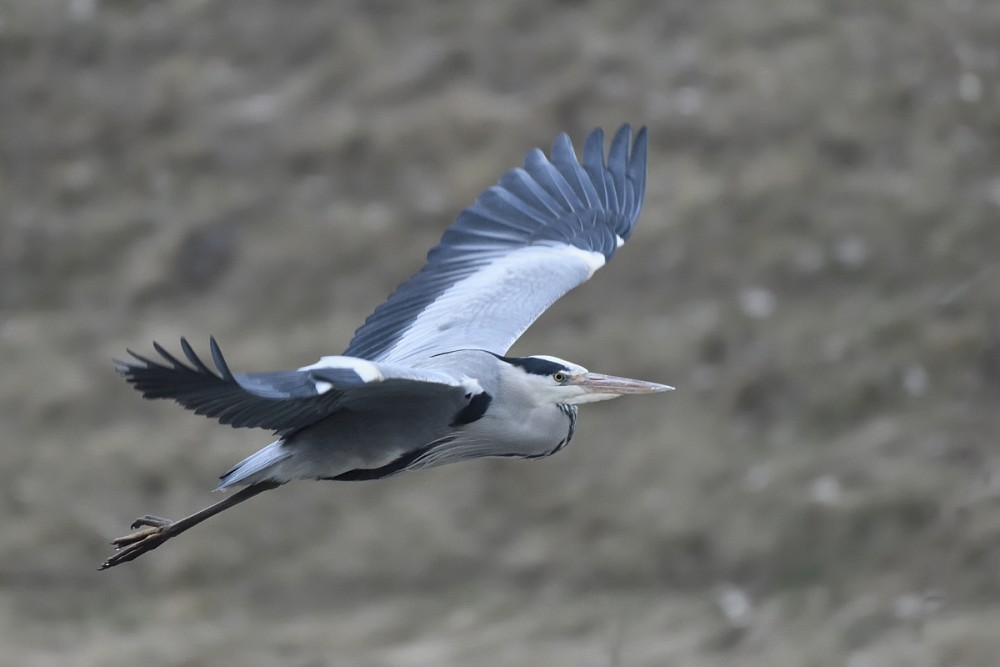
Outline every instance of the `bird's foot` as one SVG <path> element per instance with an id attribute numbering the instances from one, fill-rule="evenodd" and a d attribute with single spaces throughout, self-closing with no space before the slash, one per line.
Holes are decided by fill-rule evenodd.
<path id="1" fill-rule="evenodd" d="M 141 555 L 156 548 L 175 535 L 174 531 L 170 530 L 174 523 L 167 519 L 150 515 L 145 515 L 135 520 L 130 527 L 135 531 L 127 535 L 112 540 L 111 544 L 115 546 L 117 553 L 106 560 L 99 569 L 104 570 L 135 559 Z"/>

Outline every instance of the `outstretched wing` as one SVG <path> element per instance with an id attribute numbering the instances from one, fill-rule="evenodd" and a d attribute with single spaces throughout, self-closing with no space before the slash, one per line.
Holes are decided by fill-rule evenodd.
<path id="1" fill-rule="evenodd" d="M 401 393 L 428 398 L 472 399 L 482 388 L 440 372 L 379 364 L 356 358 L 336 356 L 325 357 L 315 364 L 291 371 L 256 373 L 231 373 L 214 337 L 210 342 L 212 357 L 217 370 L 213 371 L 198 357 L 186 339 L 181 338 L 181 347 L 190 366 L 181 362 L 157 343 L 152 344 L 163 360 L 155 361 L 128 350 L 134 361 L 116 361 L 116 370 L 146 398 L 169 398 L 198 414 L 214 418 L 233 427 L 266 428 L 285 435 L 310 425 L 342 408 L 364 409 Z"/>
<path id="2" fill-rule="evenodd" d="M 393 363 L 471 347 L 503 355 L 529 325 L 562 295 L 591 277 L 630 236 L 643 201 L 646 174 L 647 132 L 642 127 L 630 149 L 631 128 L 624 124 L 614 136 L 605 161 L 603 131 L 594 130 L 585 142 L 582 165 L 578 162 L 567 134 L 556 139 L 549 159 L 537 148 L 526 155 L 524 167 L 509 171 L 459 216 L 430 254 L 423 269 L 397 289 L 358 329 L 344 355 Z"/>

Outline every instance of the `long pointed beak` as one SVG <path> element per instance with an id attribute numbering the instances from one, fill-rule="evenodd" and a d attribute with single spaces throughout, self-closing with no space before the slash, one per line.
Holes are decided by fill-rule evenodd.
<path id="1" fill-rule="evenodd" d="M 580 377 L 575 383 L 584 389 L 586 393 L 608 395 L 645 394 L 672 391 L 674 387 L 667 385 L 627 378 L 588 372 Z"/>

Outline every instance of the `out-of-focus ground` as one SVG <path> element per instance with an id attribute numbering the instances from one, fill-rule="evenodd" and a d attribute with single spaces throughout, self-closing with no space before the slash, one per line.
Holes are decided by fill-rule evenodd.
<path id="1" fill-rule="evenodd" d="M 582 666 L 996 666 L 1000 658 L 1000 4 L 992 0 L 763 0 L 591 2 L 349 2 L 11 0 L 0 5 L 0 458 L 0 662 L 11 665 Z M 547 312 L 514 351 L 557 354 L 598 370 L 674 383 L 675 393 L 585 407 L 573 446 L 545 462 L 472 462 L 375 483 L 301 483 L 282 488 L 217 518 L 134 563 L 98 574 L 110 540 L 146 511 L 174 518 L 214 501 L 215 476 L 269 440 L 268 433 L 230 430 L 164 402 L 145 402 L 113 373 L 110 358 L 186 335 L 203 351 L 214 333 L 236 370 L 293 368 L 344 348 L 354 328 L 421 260 L 452 218 L 533 146 L 625 122 L 650 126 L 647 203 L 634 238 L 596 278 Z"/>

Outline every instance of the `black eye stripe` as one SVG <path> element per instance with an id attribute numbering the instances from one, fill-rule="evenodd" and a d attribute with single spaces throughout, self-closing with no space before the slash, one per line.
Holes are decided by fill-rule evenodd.
<path id="1" fill-rule="evenodd" d="M 497 358 L 510 364 L 522 368 L 525 372 L 538 375 L 549 376 L 559 373 L 569 374 L 570 369 L 563 365 L 552 361 L 535 357 L 513 358 L 515 357 L 504 357 L 497 355 Z"/>

